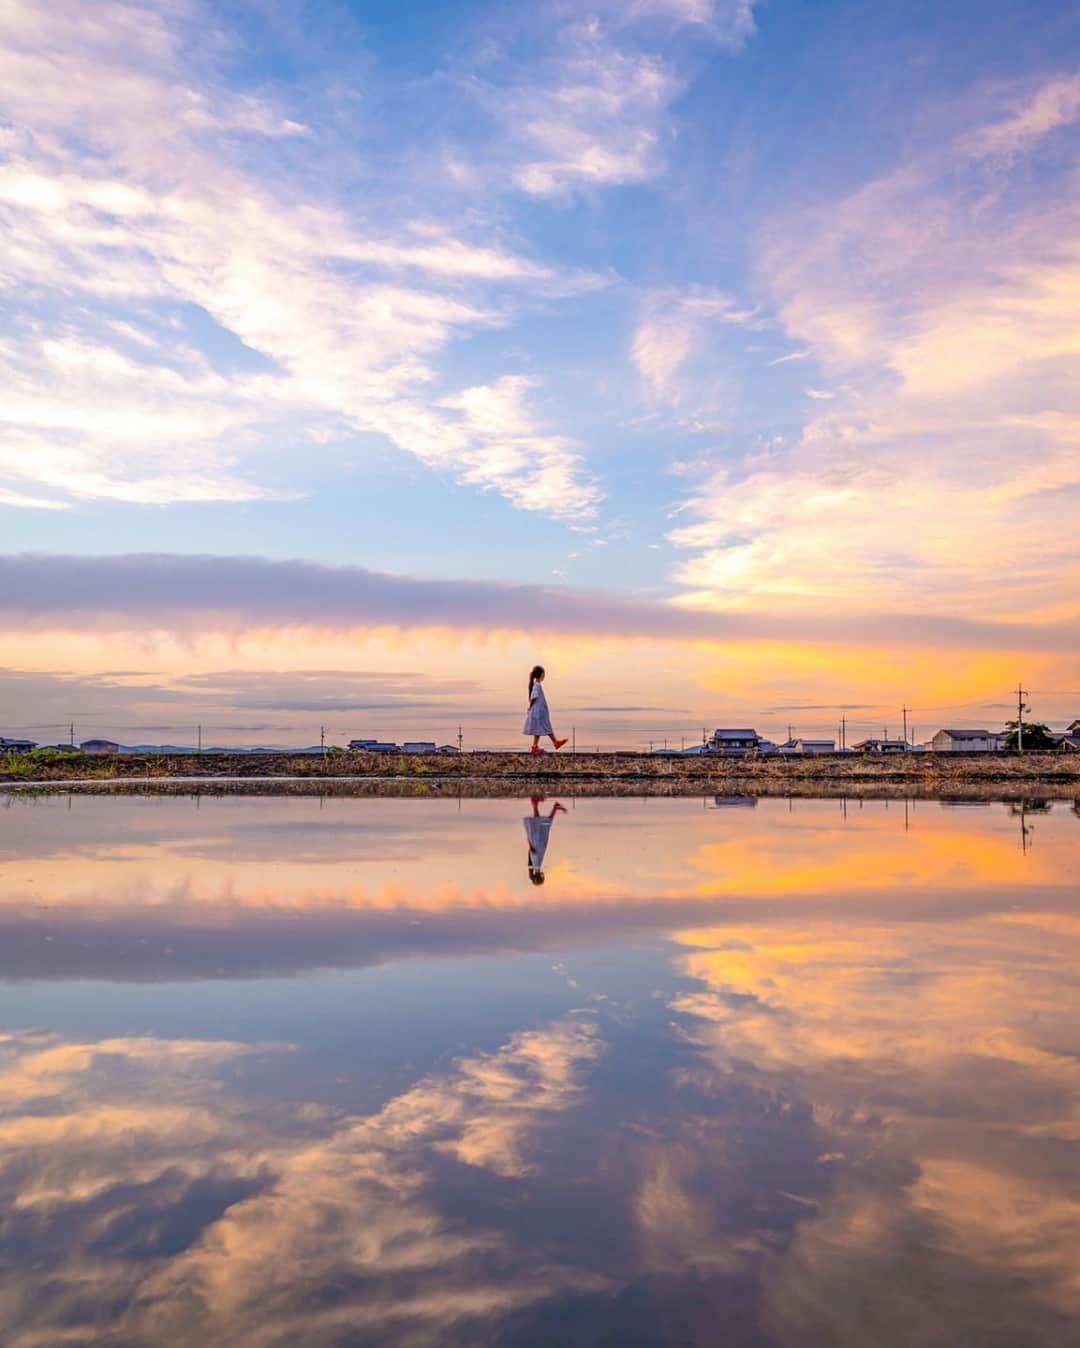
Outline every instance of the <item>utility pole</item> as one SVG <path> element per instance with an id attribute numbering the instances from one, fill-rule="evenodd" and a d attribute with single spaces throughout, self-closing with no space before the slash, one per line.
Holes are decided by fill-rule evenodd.
<path id="1" fill-rule="evenodd" d="M 457 738 L 459 755 L 462 751 L 463 747 L 463 728 L 459 725 Z"/>
<path id="2" fill-rule="evenodd" d="M 903 725 L 903 737 L 905 748 L 906 749 L 908 742 L 908 733 L 907 714 L 909 709 L 906 704 L 902 707 Z"/>
<path id="3" fill-rule="evenodd" d="M 572 756 L 576 756 L 576 727 L 572 727 L 571 743 L 572 745 Z"/>
<path id="4" fill-rule="evenodd" d="M 69 742 L 72 748 L 74 746 L 75 741 L 74 730 L 74 723 L 72 722 L 69 727 Z"/>
<path id="5" fill-rule="evenodd" d="M 842 715 L 841 722 L 841 726 L 840 741 L 842 750 L 846 750 L 846 715 Z"/>
<path id="6" fill-rule="evenodd" d="M 1017 744 L 1018 752 L 1023 752 L 1023 713 L 1031 708 L 1025 704 L 1024 699 L 1026 695 L 1021 683 L 1017 690 Z"/>
<path id="7" fill-rule="evenodd" d="M 202 727 L 200 723 L 197 727 L 197 751 L 201 756 L 202 750 Z"/>
<path id="8" fill-rule="evenodd" d="M 325 726 L 320 725 L 320 745 L 321 753 L 325 756 Z"/>

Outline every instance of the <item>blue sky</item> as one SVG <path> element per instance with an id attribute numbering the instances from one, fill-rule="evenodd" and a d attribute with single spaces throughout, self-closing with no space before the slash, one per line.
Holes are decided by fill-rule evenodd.
<path id="1" fill-rule="evenodd" d="M 822 642 L 848 642 L 851 615 L 925 614 L 1002 623 L 999 649 L 1024 652 L 1023 622 L 1059 626 L 1056 686 L 1080 686 L 1068 657 L 1075 621 L 1080 242 L 1080 25 L 1073 5 L 787 3 L 783 0 L 611 0 L 582 4 L 172 4 L 13 0 L 0 19 L 0 389 L 0 541 L 5 552 L 100 556 L 150 552 L 309 560 L 399 575 L 565 586 L 715 612 L 819 622 Z M 808 693 L 822 661 L 803 651 Z"/>

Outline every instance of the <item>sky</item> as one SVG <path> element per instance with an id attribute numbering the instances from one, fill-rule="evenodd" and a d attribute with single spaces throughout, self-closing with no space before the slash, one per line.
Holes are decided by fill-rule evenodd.
<path id="1" fill-rule="evenodd" d="M 647 0 L 410 3 L 5 0 L 0 30 L 0 734 L 192 743 L 305 743 L 376 735 L 518 746 L 528 668 L 543 662 L 557 728 L 587 745 L 695 742 L 705 727 L 749 724 L 770 735 L 897 732 L 904 705 L 916 739 L 944 725 L 1001 725 L 1022 681 L 1035 717 L 1058 727 L 1080 715 L 1076 512 L 1080 501 L 1080 20 L 1072 3 Z"/>

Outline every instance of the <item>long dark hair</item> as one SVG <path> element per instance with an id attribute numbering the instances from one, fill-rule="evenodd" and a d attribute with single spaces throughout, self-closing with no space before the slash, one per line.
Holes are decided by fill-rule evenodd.
<path id="1" fill-rule="evenodd" d="M 531 671 L 529 677 L 528 695 L 531 701 L 531 695 L 534 682 L 538 679 L 542 679 L 546 673 L 543 666 L 535 665 Z"/>

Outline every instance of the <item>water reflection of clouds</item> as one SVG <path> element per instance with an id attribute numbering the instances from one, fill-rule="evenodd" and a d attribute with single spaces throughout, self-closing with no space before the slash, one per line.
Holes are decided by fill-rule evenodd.
<path id="1" fill-rule="evenodd" d="M 923 803 L 909 832 L 901 813 L 878 802 L 841 819 L 835 802 L 764 802 L 755 811 L 703 812 L 691 801 L 587 801 L 565 820 L 542 889 L 528 883 L 521 861 L 521 803 L 476 801 L 461 816 L 445 802 L 338 799 L 321 812 L 313 799 L 217 799 L 205 810 L 184 799 L 140 800 L 86 798 L 71 809 L 20 807 L 16 814 L 33 825 L 0 867 L 0 973 L 9 977 L 105 977 L 117 979 L 247 976 L 331 967 L 361 967 L 407 957 L 524 950 L 616 940 L 716 920 L 756 921 L 762 900 L 811 912 L 826 912 L 842 901 L 850 917 L 872 914 L 885 893 L 894 910 L 964 913 L 1009 909 L 1020 885 L 1051 908 L 1070 904 L 1074 818 L 1060 810 L 1042 818 L 1038 848 L 1023 855 L 1016 843 L 1014 822 L 999 805 L 973 815 Z"/>
<path id="2" fill-rule="evenodd" d="M 402 1056 L 402 1026 L 370 1016 L 355 1025 L 355 1085 L 322 1092 L 312 1082 L 336 1057 L 310 1032 L 300 1048 L 119 1034 L 86 1044 L 27 1032 L 0 1039 L 0 1249 L 19 1273 L 0 1294 L 0 1328 L 13 1348 L 99 1340 L 122 1348 L 227 1343 L 243 1348 L 429 1345 L 714 1344 L 718 1325 L 738 1348 L 1070 1345 L 1080 1302 L 1080 1030 L 1076 1016 L 1080 940 L 1072 817 L 1044 816 L 1038 851 L 1021 854 L 1005 811 L 927 811 L 914 835 L 871 808 L 846 833 L 825 807 L 789 817 L 772 801 L 726 825 L 687 802 L 591 802 L 559 825 L 559 855 L 539 893 L 523 880 L 520 802 L 463 822 L 464 852 L 382 872 L 376 843 L 369 877 L 334 854 L 308 866 L 215 860 L 211 875 L 173 848 L 155 874 L 151 833 L 128 856 L 53 868 L 56 908 L 39 909 L 21 888 L 34 869 L 5 863 L 1 884 L 5 961 L 24 976 L 198 977 L 438 955 L 563 947 L 554 976 L 597 993 L 592 1012 L 538 1014 L 524 986 L 486 960 L 499 1019 L 516 1030 L 392 1076 L 370 1084 L 367 1035 Z M 639 931 L 671 936 L 644 964 L 626 939 Z M 587 944 L 623 970 L 620 984 L 598 980 Z M 419 1014 L 440 996 L 401 971 Z"/>
<path id="3" fill-rule="evenodd" d="M 795 917 L 687 933 L 684 967 L 701 985 L 672 1002 L 718 1070 L 751 1086 L 774 1084 L 811 1111 L 837 1176 L 786 1252 L 767 1272 L 766 1321 L 779 1343 L 1066 1343 L 1066 1326 L 1080 1311 L 1080 1031 L 1076 1017 L 1080 924 L 1065 916 L 1027 911 L 951 921 L 803 922 Z"/>
<path id="4" fill-rule="evenodd" d="M 236 1044 L 130 1039 L 77 1045 L 10 1035 L 3 1043 L 7 1081 L 23 1083 L 21 1098 L 8 1100 L 0 1125 L 0 1186 L 4 1195 L 3 1244 L 12 1255 L 32 1242 L 34 1261 L 0 1299 L 4 1341 L 13 1348 L 48 1342 L 88 1342 L 99 1335 L 116 1344 L 334 1344 L 347 1329 L 350 1342 L 440 1344 L 448 1328 L 464 1320 L 475 1324 L 556 1293 L 597 1287 L 602 1279 L 512 1245 L 497 1231 L 450 1218 L 439 1210 L 435 1183 L 448 1162 L 514 1184 L 535 1173 L 544 1126 L 577 1102 L 603 1046 L 591 1018 L 577 1017 L 514 1035 L 499 1051 L 462 1058 L 449 1072 L 424 1078 L 372 1116 L 334 1119 L 300 1106 L 267 1118 L 214 1076 L 221 1065 L 256 1050 Z"/>

